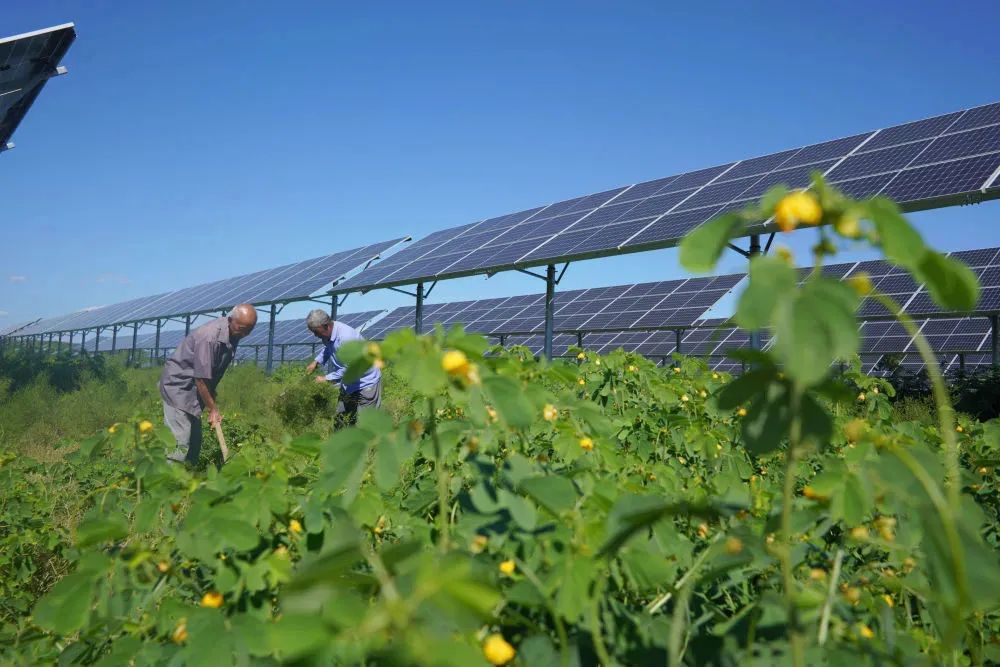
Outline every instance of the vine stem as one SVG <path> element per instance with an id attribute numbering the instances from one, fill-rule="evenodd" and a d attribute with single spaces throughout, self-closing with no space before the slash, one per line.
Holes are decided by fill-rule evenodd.
<path id="1" fill-rule="evenodd" d="M 877 300 L 898 319 L 910 335 L 920 354 L 932 385 L 933 394 L 938 411 L 938 420 L 942 438 L 945 444 L 947 477 L 947 493 L 948 503 L 953 514 L 957 514 L 960 509 L 960 489 L 961 485 L 959 455 L 954 423 L 954 412 L 943 379 L 937 359 L 924 336 L 920 332 L 909 315 L 904 313 L 896 301 L 887 295 L 873 291 L 872 296 Z"/>
<path id="2" fill-rule="evenodd" d="M 436 476 L 437 480 L 438 510 L 437 518 L 438 528 L 438 547 L 440 552 L 444 553 L 448 551 L 450 540 L 449 536 L 450 526 L 448 507 L 448 491 L 449 481 L 444 459 L 443 451 L 437 429 L 437 421 L 434 398 L 430 397 L 428 402 L 430 417 L 430 431 L 434 447 Z"/>
<path id="3" fill-rule="evenodd" d="M 608 667 L 612 667 L 618 663 L 613 662 L 609 654 L 602 638 L 600 617 L 600 606 L 607 581 L 607 575 L 603 573 L 598 577 L 595 587 L 594 594 L 590 602 L 589 617 L 589 621 L 590 631 L 595 650 L 598 656 L 600 664 Z"/>
<path id="4" fill-rule="evenodd" d="M 781 545 L 779 556 L 782 574 L 790 646 L 792 650 L 792 663 L 797 667 L 804 666 L 804 650 L 799 625 L 798 610 L 795 598 L 796 585 L 791 557 L 792 545 L 792 508 L 795 486 L 795 466 L 801 438 L 802 422 L 800 410 L 803 389 L 797 382 L 792 385 L 790 401 L 790 411 L 791 417 L 784 475 L 781 518 Z"/>
<path id="5" fill-rule="evenodd" d="M 543 584 L 532 569 L 521 558 L 514 558 L 518 568 L 535 588 L 544 601 L 546 607 L 552 617 L 560 643 L 560 658 L 562 667 L 569 667 L 570 663 L 570 656 L 568 652 L 568 636 L 562 619 L 555 608 L 549 596 L 546 592 Z"/>
<path id="6" fill-rule="evenodd" d="M 820 626 L 818 634 L 818 643 L 821 647 L 825 644 L 828 634 L 829 622 L 838 581 L 840 576 L 844 554 L 843 548 L 837 550 L 829 584 L 827 598 L 822 611 Z"/>

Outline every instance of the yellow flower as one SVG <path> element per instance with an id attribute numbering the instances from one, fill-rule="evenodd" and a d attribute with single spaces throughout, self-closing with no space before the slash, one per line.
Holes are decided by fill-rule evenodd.
<path id="1" fill-rule="evenodd" d="M 116 423 L 112 425 L 107 429 L 109 433 L 113 434 L 117 432 L 118 424 Z"/>
<path id="2" fill-rule="evenodd" d="M 892 597 L 888 594 L 884 594 L 882 597 L 883 601 L 885 602 L 888 607 L 893 608 L 894 606 L 894 602 Z"/>
<path id="3" fill-rule="evenodd" d="M 744 417 L 747 415 L 747 411 L 745 408 L 741 407 L 737 409 L 737 415 L 740 417 Z"/>
<path id="4" fill-rule="evenodd" d="M 505 640 L 501 634 L 493 634 L 486 638 L 482 646 L 483 653 L 487 661 L 494 665 L 499 666 L 506 664 L 513 660 L 516 654 L 514 647 Z"/>
<path id="5" fill-rule="evenodd" d="M 699 524 L 697 528 L 697 533 L 699 537 L 703 539 L 707 537 L 709 533 L 709 527 L 705 522 Z"/>
<path id="6" fill-rule="evenodd" d="M 743 551 L 743 543 L 738 537 L 728 537 L 725 543 L 725 552 L 731 555 L 737 555 Z"/>
<path id="7" fill-rule="evenodd" d="M 158 571 L 162 573 L 167 573 L 170 568 L 170 564 L 166 561 L 160 561 L 157 565 Z"/>
<path id="8" fill-rule="evenodd" d="M 553 422 L 558 418 L 558 410 L 554 405 L 550 404 L 546 404 L 543 409 L 543 417 L 546 421 Z"/>
<path id="9" fill-rule="evenodd" d="M 807 485 L 803 489 L 802 495 L 808 499 L 815 500 L 825 500 L 827 497 L 815 491 L 811 486 Z"/>
<path id="10" fill-rule="evenodd" d="M 471 550 L 475 553 L 481 553 L 486 547 L 488 542 L 488 538 L 483 535 L 476 535 L 472 541 Z"/>
<path id="11" fill-rule="evenodd" d="M 507 576 L 512 576 L 516 569 L 515 561 L 509 559 L 502 561 L 499 565 L 499 569 L 501 573 Z"/>
<path id="12" fill-rule="evenodd" d="M 384 360 L 380 358 L 376 358 L 373 363 L 373 367 L 379 370 L 381 370 L 385 368 L 385 364 Z"/>
<path id="13" fill-rule="evenodd" d="M 221 607 L 224 601 L 222 595 L 215 591 L 211 591 L 204 594 L 201 600 L 201 606 L 216 609 Z"/>
<path id="14" fill-rule="evenodd" d="M 903 562 L 903 566 L 904 572 L 908 573 L 914 569 L 917 564 L 915 560 L 911 557 L 906 557 Z"/>
<path id="15" fill-rule="evenodd" d="M 866 400 L 866 396 L 864 392 L 862 392 L 858 394 L 857 399 L 859 402 L 865 402 Z"/>
<path id="16" fill-rule="evenodd" d="M 466 376 L 469 370 L 469 362 L 464 352 L 457 350 L 450 350 L 443 355 L 442 360 L 442 368 L 449 374 L 455 376 Z"/>
<path id="17" fill-rule="evenodd" d="M 786 263 L 790 265 L 794 265 L 794 257 L 790 249 L 784 246 L 780 246 L 775 250 L 775 254 Z"/>
<path id="18" fill-rule="evenodd" d="M 153 430 L 153 423 L 147 420 L 144 420 L 139 423 L 138 429 L 139 428 L 140 433 L 147 433 Z"/>
<path id="19" fill-rule="evenodd" d="M 600 366 L 601 364 L 601 362 L 599 358 L 597 359 L 595 359 L 595 365 Z"/>
<path id="20" fill-rule="evenodd" d="M 707 392 L 703 390 L 702 389 L 699 393 L 699 396 L 702 398 L 706 398 L 707 396 Z"/>
<path id="21" fill-rule="evenodd" d="M 847 283 L 859 296 L 865 296 L 869 294 L 874 290 L 874 286 L 870 277 L 866 272 L 859 272 L 859 273 L 847 279 Z"/>
<path id="22" fill-rule="evenodd" d="M 300 522 L 296 519 L 292 519 L 289 523 L 289 530 L 293 533 L 297 534 L 302 532 L 302 526 Z"/>
<path id="23" fill-rule="evenodd" d="M 719 374 L 713 372 L 712 376 L 713 377 L 711 378 L 716 380 L 720 378 Z"/>
<path id="24" fill-rule="evenodd" d="M 814 581 L 824 581 L 827 575 L 826 571 L 820 568 L 812 568 L 810 571 L 809 578 Z"/>
<path id="25" fill-rule="evenodd" d="M 810 192 L 798 191 L 786 195 L 776 206 L 774 216 L 775 222 L 782 231 L 789 232 L 795 229 L 799 224 L 808 225 L 815 225 L 821 221 L 823 213 L 818 201 Z"/>
<path id="26" fill-rule="evenodd" d="M 874 387 L 871 389 L 871 393 L 876 394 L 876 395 L 879 394 L 879 389 L 878 387 Z"/>
<path id="27" fill-rule="evenodd" d="M 491 422 L 496 422 L 498 419 L 498 415 L 496 411 L 493 407 L 487 406 L 486 410 L 488 417 Z"/>
<path id="28" fill-rule="evenodd" d="M 856 587 L 852 587 L 848 586 L 844 591 L 844 596 L 846 600 L 855 605 L 861 598 L 861 590 Z"/>
<path id="29" fill-rule="evenodd" d="M 676 366 L 674 368 L 673 366 L 673 371 L 675 374 L 679 374 L 681 371 L 680 367 Z"/>
<path id="30" fill-rule="evenodd" d="M 844 428 L 844 432 L 849 442 L 856 442 L 862 438 L 867 428 L 867 423 L 863 420 L 855 418 L 847 423 Z"/>
<path id="31" fill-rule="evenodd" d="M 380 347 L 378 343 L 373 341 L 368 343 L 365 348 L 366 354 L 376 358 L 381 356 L 381 352 Z"/>
<path id="32" fill-rule="evenodd" d="M 629 365 L 628 367 L 628 371 L 631 372 L 635 372 L 639 369 L 634 365 Z"/>
<path id="33" fill-rule="evenodd" d="M 846 238 L 855 239 L 859 238 L 861 235 L 860 222 L 857 216 L 851 213 L 844 213 L 833 223 L 833 227 L 838 234 Z"/>
<path id="34" fill-rule="evenodd" d="M 859 628 L 859 632 L 860 636 L 866 639 L 871 639 L 875 636 L 871 628 L 866 625 L 861 625 Z"/>
<path id="35" fill-rule="evenodd" d="M 186 642 L 189 637 L 185 618 L 181 618 L 171 635 L 171 640 L 177 644 L 182 644 Z"/>
<path id="36" fill-rule="evenodd" d="M 581 386 L 585 386 L 586 384 L 586 382 L 584 378 L 579 378 L 578 380 L 578 384 Z"/>
<path id="37" fill-rule="evenodd" d="M 590 451 L 594 449 L 594 444 L 591 438 L 587 437 L 579 439 L 579 444 L 580 448 L 586 451 Z"/>
<path id="38" fill-rule="evenodd" d="M 867 540 L 869 536 L 869 533 L 867 528 L 863 526 L 859 526 L 854 528 L 850 532 L 850 538 L 857 540 Z"/>
<path id="39" fill-rule="evenodd" d="M 891 517 L 881 517 L 876 520 L 876 525 L 880 535 L 885 541 L 894 541 L 895 537 L 894 531 L 896 523 L 895 519 Z"/>
<path id="40" fill-rule="evenodd" d="M 584 353 L 583 352 L 579 352 L 576 357 L 579 360 L 585 360 L 586 357 Z"/>
<path id="41" fill-rule="evenodd" d="M 690 398 L 687 394 L 683 394 L 680 398 L 681 401 L 683 402 L 687 402 L 691 399 Z"/>
<path id="42" fill-rule="evenodd" d="M 956 428 L 956 432 L 961 433 L 965 430 L 963 428 L 961 425 L 957 425 Z"/>
<path id="43" fill-rule="evenodd" d="M 682 465 L 686 465 L 687 461 L 686 462 L 686 458 L 682 457 L 678 457 L 678 462 Z"/>

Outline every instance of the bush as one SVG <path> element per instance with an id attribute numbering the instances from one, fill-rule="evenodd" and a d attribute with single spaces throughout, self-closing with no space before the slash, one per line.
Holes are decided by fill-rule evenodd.
<path id="1" fill-rule="evenodd" d="M 321 420 L 330 420 L 334 419 L 339 394 L 339 390 L 329 382 L 317 383 L 312 376 L 304 376 L 300 371 L 298 377 L 283 385 L 282 389 L 273 401 L 273 408 L 284 426 L 295 431 L 300 431 Z"/>

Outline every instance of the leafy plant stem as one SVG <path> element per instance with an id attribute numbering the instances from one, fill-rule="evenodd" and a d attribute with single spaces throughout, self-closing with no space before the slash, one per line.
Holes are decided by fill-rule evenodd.
<path id="1" fill-rule="evenodd" d="M 438 548 L 442 553 L 446 553 L 449 547 L 449 531 L 450 527 L 448 507 L 449 484 L 448 475 L 445 464 L 443 450 L 437 430 L 437 421 L 434 398 L 428 398 L 429 416 L 429 429 L 434 447 L 435 459 L 435 469 L 437 481 L 438 511 L 437 515 L 438 531 Z"/>
<path id="2" fill-rule="evenodd" d="M 791 419 L 789 427 L 789 439 L 786 455 L 786 463 L 784 474 L 781 520 L 781 541 L 780 558 L 790 644 L 792 651 L 792 663 L 798 667 L 804 665 L 804 653 L 799 625 L 798 610 L 795 598 L 795 582 L 791 557 L 792 545 L 792 508 L 795 485 L 795 468 L 802 431 L 801 403 L 803 388 L 797 383 L 793 383 L 790 399 L 790 409 Z"/>
<path id="3" fill-rule="evenodd" d="M 555 625 L 556 631 L 560 644 L 560 660 L 563 667 L 569 667 L 570 663 L 570 657 L 568 651 L 568 638 L 564 624 L 560 616 L 554 606 L 550 598 L 546 593 L 543 585 L 531 567 L 520 559 L 515 559 L 518 568 L 535 588 L 544 601 L 546 608 L 551 616 Z"/>
<path id="4" fill-rule="evenodd" d="M 948 501 L 952 512 L 957 513 L 960 508 L 960 462 L 954 422 L 954 411 L 945 386 L 937 359 L 926 339 L 920 332 L 909 315 L 903 312 L 895 300 L 887 295 L 875 292 L 874 297 L 899 320 L 912 338 L 925 365 L 927 373 L 932 385 L 932 390 L 938 413 L 939 428 L 945 445 L 947 474 L 948 478 L 947 487 Z"/>
<path id="5" fill-rule="evenodd" d="M 654 614 L 668 602 L 672 598 L 673 594 L 683 588 L 691 578 L 695 576 L 700 567 L 710 554 L 714 545 L 725 535 L 720 530 L 706 549 L 701 552 L 690 568 L 677 582 L 672 588 L 672 590 L 665 593 L 649 604 L 646 608 L 646 612 L 650 614 Z"/>
<path id="6" fill-rule="evenodd" d="M 821 646 L 825 644 L 828 634 L 829 623 L 834 599 L 836 594 L 836 585 L 840 575 L 844 553 L 843 549 L 838 549 L 835 556 L 833 568 L 830 577 L 827 596 L 822 612 L 818 636 L 818 644 Z"/>
<path id="7" fill-rule="evenodd" d="M 603 599 L 603 595 L 607 580 L 607 573 L 602 573 L 598 578 L 594 588 L 594 592 L 589 605 L 589 627 L 595 650 L 599 658 L 600 664 L 610 667 L 616 664 L 612 660 L 602 639 L 600 616 L 600 606 Z"/>
<path id="8" fill-rule="evenodd" d="M 670 630 L 669 645 L 669 667 L 678 667 L 681 663 L 685 647 L 684 636 L 687 630 L 687 618 L 692 587 L 691 585 L 686 585 L 679 591 L 678 600 L 673 612 Z"/>

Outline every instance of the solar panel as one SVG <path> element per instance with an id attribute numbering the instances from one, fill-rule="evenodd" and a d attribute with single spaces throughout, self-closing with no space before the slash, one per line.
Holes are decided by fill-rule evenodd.
<path id="1" fill-rule="evenodd" d="M 399 238 L 346 251 L 266 270 L 149 297 L 144 297 L 116 304 L 41 320 L 26 330 L 25 334 L 88 329 L 117 324 L 217 311 L 230 308 L 239 303 L 263 304 L 301 300 L 326 291 L 337 281 L 375 259 L 383 252 L 405 242 L 406 238 Z"/>
<path id="2" fill-rule="evenodd" d="M 895 199 L 907 211 L 1000 197 L 1000 103 L 997 103 L 799 148 L 614 189 L 437 232 L 417 242 L 387 261 L 338 285 L 339 292 L 371 289 L 622 253 L 675 245 L 687 232 L 724 211 L 739 208 L 760 197 L 771 186 L 782 183 L 794 188 L 808 186 L 810 172 L 820 171 L 845 192 L 859 198 L 883 193 Z"/>
<path id="3" fill-rule="evenodd" d="M 0 39 L 0 152 L 12 147 L 11 138 L 48 80 L 67 71 L 59 64 L 77 36 L 72 22 L 37 31 Z"/>
<path id="4" fill-rule="evenodd" d="M 275 358 L 278 362 L 297 361 L 314 357 L 321 342 L 305 327 L 305 318 L 296 318 L 276 321 L 274 339 L 273 343 L 276 349 Z M 253 359 L 262 364 L 266 361 L 266 350 L 269 334 L 267 321 L 261 321 L 250 335 L 241 341 L 237 349 L 237 360 L 246 360 Z M 366 324 L 385 313 L 384 309 L 351 313 L 338 314 L 336 319 L 364 333 Z"/>
<path id="5" fill-rule="evenodd" d="M 554 330 L 565 332 L 617 331 L 639 329 L 653 331 L 687 327 L 696 321 L 743 278 L 743 274 L 727 275 L 567 291 L 554 294 Z M 440 324 L 446 328 L 459 322 L 468 331 L 490 335 L 531 334 L 544 332 L 544 293 L 503 298 L 425 305 L 423 315 L 425 325 Z M 370 337 L 382 340 L 389 332 L 414 325 L 415 307 L 408 306 L 395 309 L 371 328 Z"/>

